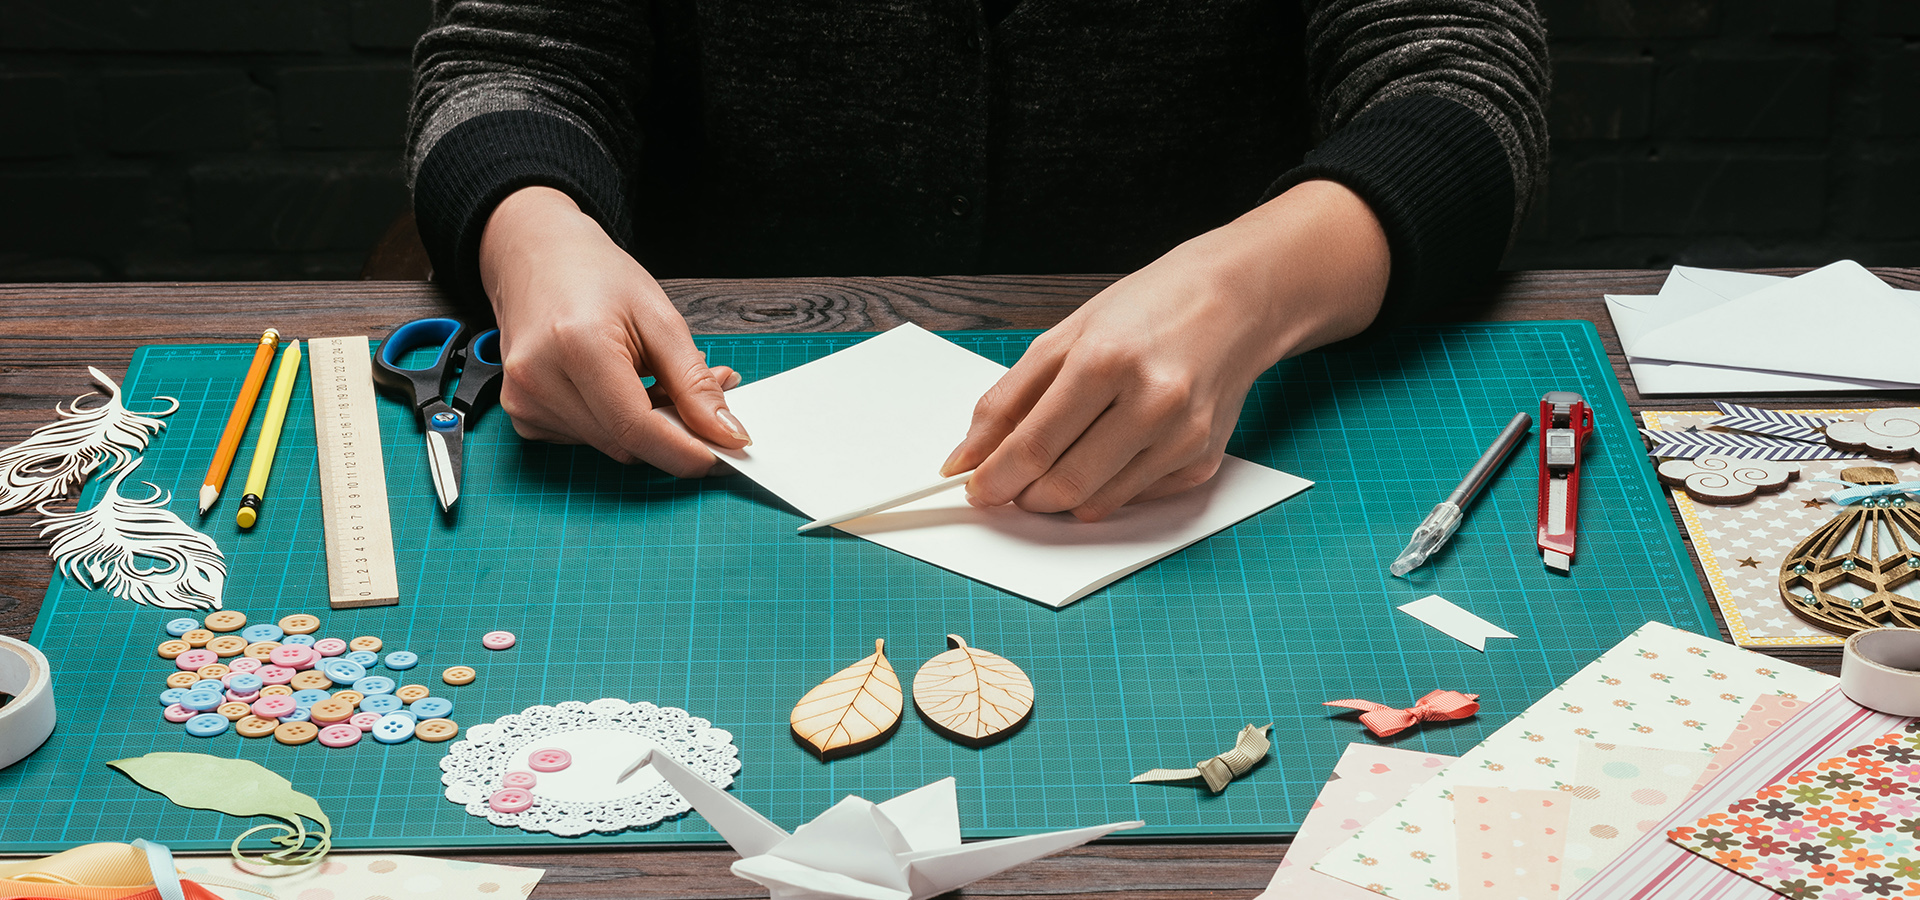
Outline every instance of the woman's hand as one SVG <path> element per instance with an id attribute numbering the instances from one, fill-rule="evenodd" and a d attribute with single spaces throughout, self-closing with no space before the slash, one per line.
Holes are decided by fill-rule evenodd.
<path id="1" fill-rule="evenodd" d="M 738 383 L 739 376 L 726 366 L 709 369 L 681 316 L 649 273 L 615 243 L 565 193 L 534 186 L 512 193 L 492 213 L 480 244 L 481 279 L 500 325 L 504 375 L 500 401 L 520 435 L 533 440 L 588 444 L 620 462 L 645 461 L 682 478 L 706 474 L 716 459 L 706 446 L 671 423 L 656 407 L 672 405 L 691 431 L 723 447 L 740 448 L 751 443 L 746 431 L 726 408 L 723 390 Z M 643 388 L 642 376 L 654 377 L 654 387 Z"/>
<path id="2" fill-rule="evenodd" d="M 1103 291 L 1034 342 L 1019 362 L 978 402 L 969 432 L 941 469 L 944 476 L 978 467 L 968 486 L 969 501 L 986 508 L 1011 502 L 1034 512 L 1070 511 L 1081 520 L 1096 521 L 1128 503 L 1162 497 L 1203 483 L 1217 471 L 1251 382 L 1278 360 L 1357 333 L 1376 317 L 1389 279 L 1389 256 L 1384 232 L 1366 204 L 1342 184 L 1309 180 L 1220 229 L 1198 236 Z"/>

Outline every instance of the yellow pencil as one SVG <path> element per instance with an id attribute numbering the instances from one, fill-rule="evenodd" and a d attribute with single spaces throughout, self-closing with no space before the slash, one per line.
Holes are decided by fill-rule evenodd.
<path id="1" fill-rule="evenodd" d="M 254 453 L 240 508 L 236 515 L 237 524 L 244 529 L 255 525 L 295 382 L 298 375 L 301 352 L 298 340 L 289 343 L 282 356 L 276 375 L 266 415 Z"/>

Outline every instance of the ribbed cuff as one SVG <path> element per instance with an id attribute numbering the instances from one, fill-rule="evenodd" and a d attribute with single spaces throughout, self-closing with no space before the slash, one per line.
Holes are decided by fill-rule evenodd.
<path id="1" fill-rule="evenodd" d="M 1435 95 L 1421 94 L 1398 99 L 1369 108 L 1307 155 L 1301 165 L 1286 173 L 1269 190 L 1269 199 L 1306 180 L 1325 179 L 1342 183 L 1363 199 L 1381 222 L 1392 253 L 1392 270 L 1381 321 L 1403 319 L 1416 310 L 1447 303 L 1478 287 L 1497 267 L 1508 241 L 1514 215 L 1514 187 L 1509 160 L 1493 129 L 1469 107 Z"/>
<path id="2" fill-rule="evenodd" d="M 527 110 L 484 113 L 455 126 L 431 148 L 415 176 L 413 204 L 421 237 L 439 280 L 463 303 L 489 309 L 479 276 L 478 253 L 483 230 L 493 209 L 516 189 L 537 185 L 563 190 L 618 243 L 625 246 L 631 222 L 621 191 L 622 174 L 591 136 L 573 123 L 553 115 Z"/>

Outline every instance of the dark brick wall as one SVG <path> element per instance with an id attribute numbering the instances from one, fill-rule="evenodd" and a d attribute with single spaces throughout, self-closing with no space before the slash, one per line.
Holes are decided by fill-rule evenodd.
<path id="1" fill-rule="evenodd" d="M 0 280 L 351 278 L 406 199 L 400 155 L 411 43 L 427 22 L 427 0 L 0 0 Z M 1871 264 L 1920 265 L 1920 0 L 1541 0 L 1552 30 L 1556 88 L 1549 116 L 1555 147 L 1550 177 L 1508 256 L 1510 267 L 1817 264 L 1847 255 Z"/>

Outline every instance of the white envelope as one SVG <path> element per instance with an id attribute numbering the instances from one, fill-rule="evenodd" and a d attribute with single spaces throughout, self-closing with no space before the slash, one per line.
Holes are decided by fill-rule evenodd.
<path id="1" fill-rule="evenodd" d="M 1853 261 L 1841 261 L 1794 278 L 1675 266 L 1658 297 L 1606 296 L 1607 304 L 1641 395 L 1890 390 L 1920 386 L 1920 358 L 1902 349 L 1900 337 L 1920 325 L 1920 292 L 1894 290 Z M 1825 339 L 1808 339 L 1806 325 L 1827 324 Z"/>

